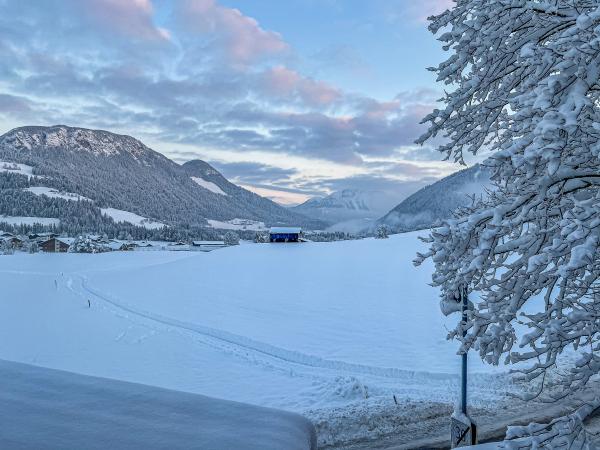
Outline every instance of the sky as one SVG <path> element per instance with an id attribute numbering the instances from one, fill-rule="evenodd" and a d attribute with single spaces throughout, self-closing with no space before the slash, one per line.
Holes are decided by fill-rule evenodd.
<path id="1" fill-rule="evenodd" d="M 294 204 L 341 189 L 375 190 L 393 194 L 400 200 L 419 188 L 461 168 L 455 164 L 442 161 L 433 141 L 417 147 L 413 142 L 425 129 L 420 120 L 434 108 L 443 91 L 427 67 L 435 66 L 448 56 L 427 29 L 427 17 L 451 7 L 451 0 L 173 0 L 0 0 L 0 134 L 22 125 L 65 125 L 99 129 L 130 135 L 179 163 L 200 158 L 212 164 L 231 180 L 283 204 Z"/>

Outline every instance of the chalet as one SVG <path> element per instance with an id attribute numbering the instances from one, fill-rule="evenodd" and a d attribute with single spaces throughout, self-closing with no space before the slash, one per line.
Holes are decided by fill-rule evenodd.
<path id="1" fill-rule="evenodd" d="M 49 232 L 45 232 L 41 233 L 33 233 L 28 235 L 29 240 L 45 241 L 58 236 L 57 234 Z"/>
<path id="2" fill-rule="evenodd" d="M 197 250 L 206 252 L 226 247 L 226 245 L 224 241 L 192 241 L 192 246 Z"/>
<path id="3" fill-rule="evenodd" d="M 21 249 L 23 246 L 23 240 L 20 238 L 12 235 L 4 237 L 0 237 L 0 241 L 8 243 L 12 248 L 17 249 Z"/>
<path id="4" fill-rule="evenodd" d="M 65 238 L 53 237 L 44 241 L 39 244 L 41 250 L 45 252 L 67 252 L 74 240 L 73 238 Z"/>
<path id="5" fill-rule="evenodd" d="M 124 242 L 113 240 L 111 240 L 105 245 L 113 251 L 129 251 L 134 250 L 134 249 L 139 246 L 135 243 L 133 242 Z"/>
<path id="6" fill-rule="evenodd" d="M 302 231 L 300 227 L 271 227 L 269 234 L 270 242 L 299 242 L 302 235 Z"/>
<path id="7" fill-rule="evenodd" d="M 121 251 L 130 251 L 135 250 L 138 246 L 136 243 L 132 242 L 125 242 L 124 244 L 123 242 L 120 248 Z"/>
<path id="8" fill-rule="evenodd" d="M 151 249 L 155 246 L 150 242 L 146 241 L 136 241 L 132 243 L 136 248 L 145 249 Z"/>

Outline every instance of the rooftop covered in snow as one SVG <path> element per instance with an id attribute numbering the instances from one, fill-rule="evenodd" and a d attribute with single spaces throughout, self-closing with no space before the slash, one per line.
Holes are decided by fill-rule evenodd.
<path id="1" fill-rule="evenodd" d="M 271 227 L 270 229 L 270 233 L 273 234 L 300 234 L 302 230 L 301 229 L 300 227 Z"/>

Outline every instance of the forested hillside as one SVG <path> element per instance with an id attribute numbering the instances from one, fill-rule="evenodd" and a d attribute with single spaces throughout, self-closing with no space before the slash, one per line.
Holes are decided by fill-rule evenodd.
<path id="1" fill-rule="evenodd" d="M 206 219 L 225 221 L 237 218 L 261 221 L 269 225 L 298 225 L 310 228 L 319 228 L 321 224 L 229 183 L 220 173 L 203 161 L 193 161 L 181 166 L 129 136 L 119 135 L 105 131 L 59 126 L 48 127 L 24 127 L 15 129 L 0 137 L 0 216 L 18 216 L 59 218 L 63 229 L 70 232 L 110 230 L 111 234 L 127 232 L 142 233 L 125 222 L 116 224 L 114 219 L 103 214 L 101 209 L 110 208 L 135 214 L 164 224 L 171 228 L 170 234 L 187 233 L 191 230 L 203 230 L 204 235 L 212 233 Z M 39 193 L 42 187 L 55 192 L 77 194 L 71 196 L 56 194 L 57 199 Z M 29 189 L 36 186 L 38 194 Z M 221 186 L 217 190 L 211 184 Z"/>

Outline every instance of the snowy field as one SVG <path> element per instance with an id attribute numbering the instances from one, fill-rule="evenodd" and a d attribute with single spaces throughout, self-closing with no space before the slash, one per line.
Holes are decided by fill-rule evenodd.
<path id="1" fill-rule="evenodd" d="M 29 178 L 33 177 L 33 167 L 25 164 L 21 164 L 12 162 L 0 161 L 0 172 L 7 172 L 19 174 L 27 176 Z"/>
<path id="2" fill-rule="evenodd" d="M 259 231 L 263 231 L 268 230 L 264 222 L 259 221 L 255 221 L 248 219 L 242 219 L 236 218 L 228 221 L 221 221 L 210 219 L 206 220 L 212 228 L 228 230 L 240 230 Z"/>
<path id="3" fill-rule="evenodd" d="M 0 283 L 4 289 L 0 301 L 0 358 L 9 360 L 162 387 L 303 413 L 317 424 L 321 445 L 385 432 L 368 421 L 398 423 L 397 417 L 413 413 L 401 405 L 454 403 L 458 391 L 459 357 L 455 355 L 456 343 L 445 341 L 447 321 L 439 312 L 437 290 L 428 286 L 432 266 L 413 268 L 412 259 L 421 245 L 416 232 L 381 240 L 370 239 L 329 243 L 240 245 L 208 253 L 190 252 L 118 252 L 94 255 L 78 254 L 18 254 L 0 257 Z M 471 359 L 471 392 L 477 406 L 484 407 L 502 398 L 508 388 L 501 370 L 483 366 L 475 357 Z"/>
<path id="4" fill-rule="evenodd" d="M 204 188 L 214 193 L 216 193 L 222 195 L 227 196 L 227 193 L 226 193 L 218 186 L 214 183 L 203 179 L 204 178 L 196 177 L 191 177 L 192 180 L 199 185 Z"/>
<path id="5" fill-rule="evenodd" d="M 60 220 L 56 218 L 36 217 L 9 216 L 8 216 L 0 215 L 0 222 L 4 222 L 15 226 L 22 225 L 28 225 L 41 224 L 47 226 L 60 224 Z"/>
<path id="6" fill-rule="evenodd" d="M 46 196 L 50 198 L 57 198 L 74 201 L 83 200 L 88 201 L 92 201 L 88 198 L 75 193 L 66 192 L 62 192 L 52 188 L 39 186 L 26 188 L 25 190 L 33 193 L 38 196 L 42 195 Z"/>
<path id="7" fill-rule="evenodd" d="M 165 226 L 164 224 L 158 221 L 140 216 L 134 213 L 126 211 L 113 208 L 101 208 L 101 213 L 111 218 L 116 222 L 126 222 L 135 225 L 143 227 L 149 229 L 156 229 L 161 228 Z"/>

